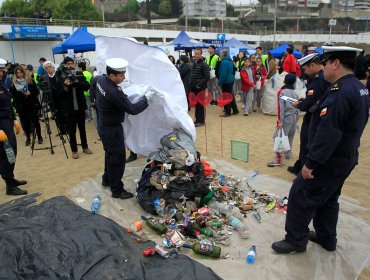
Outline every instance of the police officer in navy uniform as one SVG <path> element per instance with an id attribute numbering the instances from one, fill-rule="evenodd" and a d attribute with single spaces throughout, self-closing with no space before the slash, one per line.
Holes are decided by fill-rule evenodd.
<path id="1" fill-rule="evenodd" d="M 123 187 L 122 179 L 125 167 L 125 153 L 124 132 L 121 123 L 124 121 L 125 113 L 135 115 L 140 113 L 148 107 L 148 104 L 153 96 L 154 92 L 150 91 L 146 92 L 142 99 L 136 103 L 131 103 L 118 84 L 121 84 L 125 78 L 125 74 L 128 64 L 126 60 L 119 58 L 111 58 L 106 61 L 106 70 L 107 74 L 99 77 L 96 82 L 96 105 L 99 113 L 98 124 L 98 131 L 104 147 L 105 153 L 105 166 L 102 181 L 102 186 L 110 186 L 113 198 L 128 199 L 134 196 L 132 193 L 126 191 Z"/>
<path id="2" fill-rule="evenodd" d="M 14 131 L 14 127 L 18 135 L 20 131 L 20 126 L 16 119 L 16 118 L 11 101 L 11 96 L 8 90 L 4 87 L 2 79 L 3 75 L 3 71 L 7 62 L 3 59 L 0 58 L 0 172 L 1 176 L 6 183 L 6 195 L 24 195 L 28 192 L 17 187 L 28 183 L 23 180 L 16 180 L 14 177 L 14 172 L 15 164 L 9 164 L 7 156 L 4 147 L 4 142 L 9 142 L 11 145 L 16 156 L 17 151 L 17 147 L 16 138 Z"/>
<path id="3" fill-rule="evenodd" d="M 309 110 L 315 105 L 317 101 L 321 99 L 324 94 L 326 90 L 331 84 L 324 79 L 323 68 L 319 55 L 316 53 L 312 53 L 298 60 L 299 65 L 300 64 L 308 78 L 309 83 L 307 85 L 306 98 L 292 103 L 292 106 L 300 110 L 301 111 L 305 112 L 300 132 L 300 150 L 298 159 L 293 166 L 289 166 L 287 170 L 292 173 L 296 175 L 300 172 L 304 164 L 306 155 L 308 151 L 308 132 L 311 120 L 312 114 Z"/>
<path id="4" fill-rule="evenodd" d="M 324 78 L 332 84 L 318 103 L 311 108 L 312 119 L 309 131 L 308 151 L 302 171 L 298 175 L 291 188 L 288 201 L 288 209 L 285 227 L 286 235 L 284 240 L 272 243 L 272 248 L 278 253 L 285 254 L 305 251 L 308 240 L 319 244 L 328 251 L 336 250 L 337 239 L 336 229 L 339 211 L 338 199 L 344 182 L 358 163 L 360 139 L 368 120 L 370 101 L 368 89 L 353 75 L 355 55 L 362 50 L 348 47 L 328 47 L 323 47 L 324 51 L 320 58 L 324 68 Z M 315 231 L 309 231 L 309 225 L 312 219 Z"/>

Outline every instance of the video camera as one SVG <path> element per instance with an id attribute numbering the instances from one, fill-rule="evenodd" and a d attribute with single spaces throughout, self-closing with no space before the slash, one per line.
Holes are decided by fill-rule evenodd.
<path id="1" fill-rule="evenodd" d="M 57 73 L 62 80 L 63 82 L 67 80 L 69 80 L 71 84 L 75 84 L 79 82 L 84 76 L 82 73 L 75 70 L 70 70 L 63 64 L 62 64 L 58 67 L 57 72 Z"/>

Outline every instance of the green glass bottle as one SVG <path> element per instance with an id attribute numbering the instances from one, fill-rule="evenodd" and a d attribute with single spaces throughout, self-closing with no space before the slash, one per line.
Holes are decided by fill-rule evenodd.
<path id="1" fill-rule="evenodd" d="M 183 247 L 192 249 L 195 254 L 206 256 L 214 258 L 220 258 L 221 254 L 221 247 L 209 245 L 207 244 L 196 243 L 192 245 L 188 244 L 184 244 Z"/>
<path id="2" fill-rule="evenodd" d="M 146 225 L 153 230 L 160 234 L 163 234 L 167 232 L 167 227 L 166 227 L 158 222 L 153 218 L 148 218 L 144 216 L 141 216 L 142 219 L 146 221 Z"/>
<path id="3" fill-rule="evenodd" d="M 201 201 L 199 205 L 199 207 L 201 207 L 208 204 L 212 199 L 214 196 L 215 191 L 213 190 L 211 190 Z"/>
<path id="4" fill-rule="evenodd" d="M 202 228 L 198 226 L 195 226 L 194 228 L 199 231 L 202 235 L 210 237 L 214 237 L 215 234 L 214 233 L 212 230 L 206 228 Z"/>

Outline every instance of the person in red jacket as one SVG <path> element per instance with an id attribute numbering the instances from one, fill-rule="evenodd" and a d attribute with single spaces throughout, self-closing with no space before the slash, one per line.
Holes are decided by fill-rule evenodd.
<path id="1" fill-rule="evenodd" d="M 251 66 L 251 62 L 250 58 L 246 58 L 244 62 L 244 64 L 240 71 L 241 79 L 242 98 L 244 106 L 244 116 L 248 116 L 250 112 L 250 107 L 252 104 L 253 98 L 253 94 L 256 87 L 255 83 L 254 78 L 253 72 L 250 66 Z"/>
<path id="2" fill-rule="evenodd" d="M 289 47 L 289 48 L 286 49 L 286 57 L 283 64 L 283 71 L 288 73 L 292 73 L 296 74 L 296 64 L 297 66 L 296 60 L 293 54 L 293 49 Z"/>
<path id="3" fill-rule="evenodd" d="M 258 57 L 257 59 L 256 57 L 256 63 L 253 67 L 252 69 L 255 83 L 256 84 L 256 88 L 254 92 L 254 96 L 252 104 L 253 112 L 257 111 L 256 110 L 256 103 L 258 108 L 262 107 L 261 106 L 262 94 L 264 87 L 265 80 L 267 76 L 267 71 L 266 67 L 262 65 L 262 58 Z"/>

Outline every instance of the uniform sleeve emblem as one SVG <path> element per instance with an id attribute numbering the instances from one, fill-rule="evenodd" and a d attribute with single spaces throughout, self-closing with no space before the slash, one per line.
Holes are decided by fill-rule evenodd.
<path id="1" fill-rule="evenodd" d="M 327 107 L 326 107 L 322 109 L 320 113 L 320 117 L 325 116 L 327 112 Z"/>
<path id="2" fill-rule="evenodd" d="M 307 96 L 311 96 L 314 95 L 314 90 L 308 90 L 307 95 Z"/>

